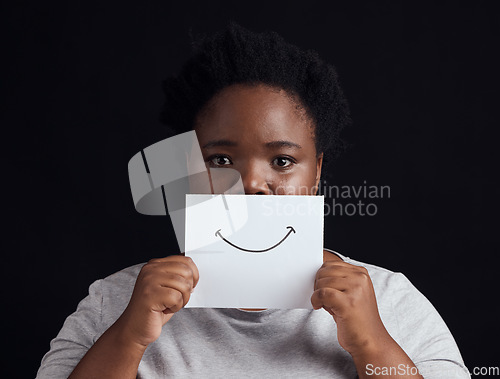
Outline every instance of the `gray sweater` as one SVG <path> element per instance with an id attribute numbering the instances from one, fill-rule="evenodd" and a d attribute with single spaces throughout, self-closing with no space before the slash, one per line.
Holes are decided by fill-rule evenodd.
<path id="1" fill-rule="evenodd" d="M 147 348 L 139 367 L 138 378 L 188 377 L 193 378 L 247 377 L 266 378 L 298 377 L 305 378 L 327 377 L 332 378 L 356 378 L 357 372 L 351 357 L 338 343 L 336 325 L 331 315 L 323 310 L 309 310 L 305 309 L 285 310 L 271 309 L 255 312 L 236 309 L 184 308 L 175 314 L 163 328 L 161 336 Z M 367 267 L 374 286 L 381 318 L 388 332 L 405 351 L 425 378 L 469 378 L 458 348 L 445 323 L 432 305 L 409 281 L 404 275 L 341 256 L 346 262 Z M 89 295 L 79 303 L 76 312 L 68 317 L 56 338 L 51 341 L 50 350 L 43 358 L 37 378 L 66 378 L 86 352 L 105 330 L 111 326 L 128 304 L 141 264 L 127 268 L 92 284 L 89 289 Z M 367 367 L 367 373 L 374 373 L 385 368 Z M 405 367 L 398 367 L 401 373 L 406 371 Z"/>

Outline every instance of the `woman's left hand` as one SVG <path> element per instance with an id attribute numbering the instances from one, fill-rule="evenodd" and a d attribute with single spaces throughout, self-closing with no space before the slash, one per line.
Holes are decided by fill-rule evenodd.
<path id="1" fill-rule="evenodd" d="M 374 353 L 379 348 L 383 348 L 384 342 L 392 339 L 386 330 L 379 315 L 374 289 L 370 277 L 366 268 L 335 260 L 327 260 L 317 272 L 314 287 L 314 292 L 311 298 L 311 302 L 314 309 L 323 308 L 331 314 L 337 324 L 337 335 L 340 345 L 353 356 Z"/>

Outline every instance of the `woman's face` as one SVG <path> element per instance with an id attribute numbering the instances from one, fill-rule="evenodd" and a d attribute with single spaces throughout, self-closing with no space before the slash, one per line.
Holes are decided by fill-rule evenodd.
<path id="1" fill-rule="evenodd" d="M 195 128 L 204 159 L 210 167 L 227 167 L 235 169 L 240 173 L 246 194 L 315 195 L 321 172 L 322 155 L 317 155 L 315 145 L 313 121 L 307 116 L 304 109 L 284 91 L 264 85 L 253 86 L 243 85 L 234 85 L 226 88 L 214 98 L 198 117 Z"/>

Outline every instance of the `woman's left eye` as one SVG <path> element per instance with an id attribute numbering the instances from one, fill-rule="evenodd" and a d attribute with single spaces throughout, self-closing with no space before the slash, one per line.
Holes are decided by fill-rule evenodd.
<path id="1" fill-rule="evenodd" d="M 286 168 L 290 166 L 294 163 L 290 158 L 284 157 L 278 157 L 273 160 L 272 164 L 281 168 Z"/>

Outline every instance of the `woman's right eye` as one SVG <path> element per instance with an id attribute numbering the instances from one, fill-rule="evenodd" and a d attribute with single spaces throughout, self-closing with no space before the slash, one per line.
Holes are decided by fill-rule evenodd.
<path id="1" fill-rule="evenodd" d="M 218 155 L 217 156 L 213 156 L 207 159 L 207 163 L 208 161 L 210 165 L 214 166 L 218 166 L 231 165 L 232 163 L 228 156 Z"/>

